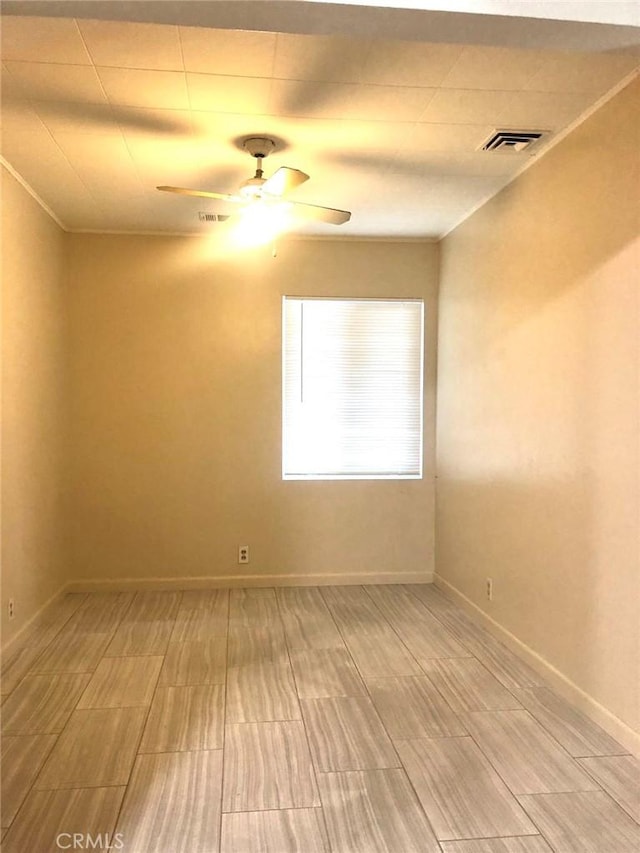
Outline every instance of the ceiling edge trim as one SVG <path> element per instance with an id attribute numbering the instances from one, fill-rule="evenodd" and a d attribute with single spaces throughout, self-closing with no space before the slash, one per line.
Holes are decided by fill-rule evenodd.
<path id="1" fill-rule="evenodd" d="M 403 243 L 426 244 L 437 244 L 441 238 L 426 236 L 380 236 L 338 235 L 288 234 L 282 236 L 278 242 L 316 241 L 339 242 Z M 68 233 L 75 234 L 118 236 L 143 236 L 166 237 L 195 238 L 208 236 L 208 232 L 179 232 L 157 231 L 116 230 L 84 229 L 66 229 Z"/>
<path id="2" fill-rule="evenodd" d="M 487 196 L 462 217 L 455 225 L 437 239 L 437 243 L 445 239 L 479 210 L 536 163 L 541 161 L 550 151 L 603 106 L 636 79 L 640 76 L 640 69 L 635 69 L 597 100 L 570 124 L 551 139 L 546 147 L 538 154 L 534 154 L 515 172 L 513 176 L 496 191 Z"/>
<path id="3" fill-rule="evenodd" d="M 188 232 L 152 231 L 123 230 L 105 229 L 93 229 L 71 228 L 68 233 L 75 234 L 102 235 L 123 236 L 160 236 L 189 238 L 201 236 L 206 233 Z"/>
<path id="4" fill-rule="evenodd" d="M 0 154 L 0 163 L 18 182 L 27 192 L 62 230 L 68 233 L 70 230 L 59 218 L 55 213 L 43 200 L 17 170 Z"/>
<path id="5" fill-rule="evenodd" d="M 284 241 L 320 241 L 343 242 L 371 242 L 378 243 L 382 242 L 393 243 L 425 243 L 429 244 L 439 242 L 440 238 L 436 237 L 424 236 L 362 235 L 335 235 L 290 234 L 282 236 Z"/>

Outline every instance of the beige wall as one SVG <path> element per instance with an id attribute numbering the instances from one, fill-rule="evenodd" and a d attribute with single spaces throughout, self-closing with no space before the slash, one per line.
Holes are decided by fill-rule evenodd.
<path id="1" fill-rule="evenodd" d="M 330 241 L 290 241 L 281 245 L 276 260 L 265 250 L 225 259 L 208 254 L 203 239 L 74 235 L 70 237 L 70 285 L 72 417 L 72 488 L 71 519 L 72 576 L 79 579 L 225 577 L 242 574 L 318 579 L 317 575 L 360 576 L 364 580 L 422 577 L 433 570 L 434 404 L 437 273 L 437 246 L 427 244 Z M 283 294 L 425 297 L 427 321 L 425 427 L 425 478 L 421 481 L 282 482 L 281 477 L 281 298 Z M 250 565 L 237 564 L 238 544 L 250 544 Z"/>
<path id="2" fill-rule="evenodd" d="M 2 336 L 2 639 L 4 645 L 58 591 L 65 581 L 64 546 L 61 523 L 63 476 L 62 460 L 65 408 L 64 233 L 6 170 L 2 167 Z M 6 617 L 9 598 L 15 600 L 16 614 L 12 622 Z"/>
<path id="3" fill-rule="evenodd" d="M 638 199 L 640 147 L 638 116 L 640 88 L 637 82 L 606 104 L 541 160 L 450 235 L 441 244 L 440 316 L 438 366 L 438 409 L 437 570 L 440 575 L 632 729 L 640 730 L 638 640 L 640 618 L 639 515 L 639 284 Z M 494 602 L 484 601 L 485 577 L 494 579 Z"/>

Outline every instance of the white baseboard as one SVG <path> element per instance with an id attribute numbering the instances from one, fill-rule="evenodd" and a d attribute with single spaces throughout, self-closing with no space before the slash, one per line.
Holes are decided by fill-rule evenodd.
<path id="1" fill-rule="evenodd" d="M 534 650 L 497 622 L 455 587 L 438 574 L 434 573 L 434 584 L 482 622 L 483 626 L 514 652 L 524 659 L 528 664 L 547 680 L 554 689 L 636 756 L 640 758 L 640 734 L 611 712 Z"/>
<path id="2" fill-rule="evenodd" d="M 433 583 L 433 573 L 421 572 L 382 572 L 380 573 L 338 573 L 304 574 L 235 575 L 212 577 L 135 578 L 81 579 L 70 583 L 66 588 L 67 592 L 122 591 L 141 590 L 176 590 L 222 588 L 252 587 L 299 586 L 403 584 Z"/>
<path id="3" fill-rule="evenodd" d="M 28 637 L 30 633 L 36 630 L 40 621 L 48 609 L 55 603 L 65 594 L 70 591 L 65 583 L 44 603 L 43 603 L 26 622 L 22 626 L 2 647 L 2 655 L 5 656 L 9 654 L 15 646 L 22 642 L 28 643 Z"/>

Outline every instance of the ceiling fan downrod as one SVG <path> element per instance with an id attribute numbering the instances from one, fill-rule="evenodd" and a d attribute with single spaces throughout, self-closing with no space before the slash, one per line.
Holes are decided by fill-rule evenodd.
<path id="1" fill-rule="evenodd" d="M 255 158 L 257 162 L 255 178 L 262 179 L 263 177 L 262 161 L 275 149 L 275 143 L 272 139 L 265 137 L 248 137 L 243 142 L 243 148 Z"/>

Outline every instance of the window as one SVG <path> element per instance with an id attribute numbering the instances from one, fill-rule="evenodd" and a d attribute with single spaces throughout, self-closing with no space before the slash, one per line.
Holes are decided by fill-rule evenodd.
<path id="1" fill-rule="evenodd" d="M 422 478 L 423 301 L 419 300 L 293 298 L 285 297 L 283 303 L 283 479 L 398 478 Z"/>

